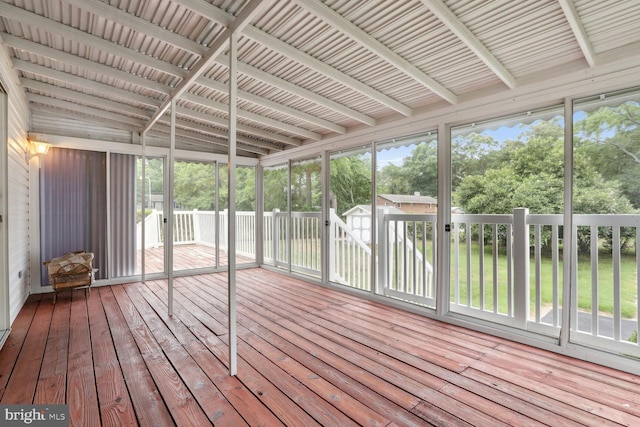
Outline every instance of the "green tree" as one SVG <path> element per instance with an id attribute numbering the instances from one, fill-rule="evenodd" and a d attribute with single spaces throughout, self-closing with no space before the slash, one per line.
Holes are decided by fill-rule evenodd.
<path id="1" fill-rule="evenodd" d="M 174 196 L 177 206 L 182 209 L 191 210 L 196 209 L 206 211 L 211 211 L 215 209 L 215 165 L 210 163 L 205 163 L 181 161 L 176 161 L 174 169 L 175 180 L 174 191 Z"/>
<path id="2" fill-rule="evenodd" d="M 341 214 L 359 204 L 367 204 L 371 203 L 371 160 L 365 156 L 355 156 L 345 156 L 332 159 L 330 167 L 330 184 L 332 196 L 336 203 L 337 214 Z"/>
<path id="3" fill-rule="evenodd" d="M 588 155 L 592 163 L 605 180 L 619 181 L 620 189 L 631 202 L 635 208 L 640 208 L 640 104 L 636 101 L 629 101 L 615 107 L 603 106 L 587 113 L 586 117 L 576 122 L 575 127 L 575 141 L 576 149 L 580 149 Z"/>
<path id="4" fill-rule="evenodd" d="M 270 212 L 276 209 L 285 210 L 288 208 L 287 199 L 287 169 L 284 165 L 283 167 L 273 168 L 264 168 L 263 185 L 264 209 L 265 212 Z"/>
<path id="5" fill-rule="evenodd" d="M 563 132 L 561 124 L 550 121 L 537 123 L 521 136 L 523 143 L 514 148 L 510 146 L 509 162 L 487 170 L 483 175 L 470 175 L 463 178 L 454 194 L 454 201 L 468 213 L 497 214 L 511 213 L 515 207 L 528 207 L 531 213 L 559 214 L 563 212 L 564 166 Z M 577 149 L 574 155 L 574 181 L 576 189 L 574 193 L 574 213 L 629 213 L 634 211 L 628 199 L 622 194 L 616 181 L 605 181 L 595 168 L 588 153 Z M 580 250 L 588 248 L 589 234 L 583 229 L 578 236 Z M 548 244 L 551 235 L 543 232 L 543 245 Z M 601 236 L 610 243 L 610 237 L 603 232 Z"/>
<path id="6" fill-rule="evenodd" d="M 523 144 L 518 141 L 508 141 L 502 144 L 494 138 L 488 135 L 474 132 L 468 135 L 455 137 L 452 141 L 451 165 L 452 169 L 452 185 L 454 189 L 457 188 L 460 182 L 464 177 L 474 175 L 483 175 L 487 170 L 498 167 L 501 164 L 509 161 L 509 154 L 518 146 Z"/>

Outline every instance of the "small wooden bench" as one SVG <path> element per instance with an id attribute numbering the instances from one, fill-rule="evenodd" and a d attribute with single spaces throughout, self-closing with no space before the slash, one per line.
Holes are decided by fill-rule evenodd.
<path id="1" fill-rule="evenodd" d="M 90 297 L 90 289 L 94 282 L 97 269 L 93 269 L 93 262 L 94 254 L 82 251 L 78 251 L 67 253 L 63 256 L 52 259 L 43 263 L 47 268 L 49 277 L 49 281 L 54 291 L 54 296 L 53 303 L 55 304 L 57 297 L 59 291 L 81 288 L 85 288 L 86 295 Z"/>

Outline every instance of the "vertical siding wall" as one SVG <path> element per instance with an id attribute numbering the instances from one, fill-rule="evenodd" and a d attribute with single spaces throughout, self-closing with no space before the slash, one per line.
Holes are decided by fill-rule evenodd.
<path id="1" fill-rule="evenodd" d="M 11 323 L 15 319 L 29 294 L 30 237 L 29 178 L 29 166 L 25 157 L 25 150 L 30 117 L 28 103 L 23 90 L 18 84 L 16 76 L 5 50 L 0 49 L 0 75 L 8 95 L 8 196 L 8 205 L 9 273 L 10 314 Z"/>

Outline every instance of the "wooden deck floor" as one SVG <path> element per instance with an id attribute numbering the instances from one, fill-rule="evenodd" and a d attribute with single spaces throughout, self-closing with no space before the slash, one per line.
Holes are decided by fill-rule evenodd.
<path id="1" fill-rule="evenodd" d="M 173 245 L 173 266 L 175 271 L 203 268 L 212 268 L 216 267 L 216 248 L 204 245 L 192 244 Z M 146 274 L 164 272 L 164 247 L 158 247 L 145 249 Z M 222 249 L 218 251 L 219 258 L 218 263 L 218 267 L 228 265 L 228 259 L 227 252 Z M 237 264 L 255 263 L 255 258 L 250 258 L 238 255 L 235 259 Z M 136 274 L 141 274 L 142 257 L 141 251 L 138 250 L 137 257 Z"/>
<path id="2" fill-rule="evenodd" d="M 238 270 L 239 375 L 227 376 L 227 334 L 226 273 L 176 278 L 175 282 L 175 316 L 166 316 L 166 281 L 151 282 L 95 288 L 87 299 L 83 291 L 63 292 L 54 307 L 50 295 L 32 295 L 14 323 L 12 332 L 0 355 L 0 403 L 69 403 L 72 425 L 85 426 L 143 425 L 224 426 L 315 426 L 526 425 L 575 426 L 640 425 L 640 377 L 455 327 L 313 285 L 262 269 Z"/>

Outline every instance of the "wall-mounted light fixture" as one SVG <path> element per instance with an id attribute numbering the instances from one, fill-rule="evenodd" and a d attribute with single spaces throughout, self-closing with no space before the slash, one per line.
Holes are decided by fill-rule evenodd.
<path id="1" fill-rule="evenodd" d="M 26 157 L 27 161 L 31 160 L 32 158 L 37 156 L 40 157 L 46 155 L 50 147 L 50 144 L 42 142 L 36 141 L 29 141 L 27 149 Z"/>

